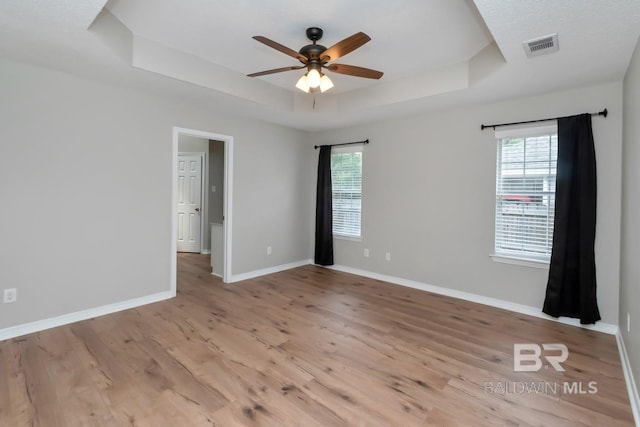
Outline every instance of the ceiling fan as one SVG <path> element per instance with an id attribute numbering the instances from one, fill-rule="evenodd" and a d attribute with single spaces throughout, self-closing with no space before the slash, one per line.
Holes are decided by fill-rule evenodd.
<path id="1" fill-rule="evenodd" d="M 296 86 L 306 92 L 315 91 L 318 87 L 323 92 L 333 87 L 333 82 L 321 71 L 324 69 L 336 73 L 372 79 L 380 79 L 384 73 L 372 69 L 342 64 L 332 63 L 337 59 L 355 50 L 372 39 L 361 31 L 337 43 L 329 48 L 316 43 L 323 36 L 323 30 L 317 27 L 311 27 L 306 30 L 306 35 L 313 43 L 302 47 L 298 52 L 263 36 L 253 36 L 254 39 L 270 47 L 299 60 L 304 65 L 284 67 L 248 74 L 249 78 L 282 72 L 307 68 L 308 72 L 300 78 Z"/>

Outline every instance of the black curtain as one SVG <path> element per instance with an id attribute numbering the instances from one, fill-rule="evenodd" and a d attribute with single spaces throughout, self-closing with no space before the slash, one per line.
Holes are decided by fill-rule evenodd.
<path id="1" fill-rule="evenodd" d="M 564 316 L 578 318 L 582 324 L 591 324 L 601 319 L 596 299 L 596 274 L 594 250 L 596 219 L 596 161 L 590 113 L 558 119 L 558 154 L 554 227 L 553 243 L 548 281 L 543 312 L 555 317 Z"/>
<path id="2" fill-rule="evenodd" d="M 314 258 L 315 264 L 326 266 L 327 265 L 333 265 L 333 244 L 332 221 L 332 192 L 331 169 L 331 147 L 326 145 L 320 147 L 318 166 L 316 209 L 315 253 Z"/>

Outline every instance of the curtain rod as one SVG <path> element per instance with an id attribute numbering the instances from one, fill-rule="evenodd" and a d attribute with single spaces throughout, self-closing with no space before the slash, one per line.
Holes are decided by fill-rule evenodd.
<path id="1" fill-rule="evenodd" d="M 572 116 L 565 116 L 561 117 L 551 118 L 546 119 L 542 119 L 526 121 L 498 124 L 487 125 L 481 124 L 481 130 L 484 130 L 486 128 L 491 128 L 495 129 L 497 127 L 512 125 L 526 124 L 531 123 L 542 122 L 556 120 L 566 118 Z M 588 113 L 594 116 L 603 116 L 606 118 L 608 114 L 608 110 L 606 108 L 600 112 L 592 113 Z"/>
<path id="2" fill-rule="evenodd" d="M 328 145 L 329 147 L 340 146 L 350 145 L 359 144 L 368 144 L 369 142 L 369 140 L 367 139 L 363 141 L 350 142 L 346 143 L 342 143 L 330 145 Z M 315 145 L 313 149 L 317 149 L 322 146 Z"/>

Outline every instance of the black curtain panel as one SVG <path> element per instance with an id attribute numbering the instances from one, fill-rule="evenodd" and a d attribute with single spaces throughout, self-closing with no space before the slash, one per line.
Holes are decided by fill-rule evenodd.
<path id="1" fill-rule="evenodd" d="M 316 211 L 315 250 L 314 260 L 315 264 L 326 266 L 334 263 L 333 258 L 332 207 L 331 155 L 331 146 L 321 146 L 319 154 L 317 186 Z"/>
<path id="2" fill-rule="evenodd" d="M 601 319 L 596 298 L 596 273 L 594 249 L 596 222 L 596 161 L 590 113 L 558 119 L 558 154 L 553 244 L 546 295 L 543 312 L 555 317 L 564 316 L 578 318 L 582 324 L 591 324 Z"/>

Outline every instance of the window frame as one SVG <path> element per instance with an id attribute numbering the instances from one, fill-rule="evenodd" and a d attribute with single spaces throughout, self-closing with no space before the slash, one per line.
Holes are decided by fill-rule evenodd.
<path id="1" fill-rule="evenodd" d="M 362 241 L 363 236 L 362 227 L 362 213 L 363 183 L 364 145 L 349 145 L 343 146 L 333 147 L 331 154 L 333 161 L 333 155 L 352 153 L 361 153 L 361 157 L 360 174 L 361 178 L 360 183 L 360 208 L 359 235 L 355 235 L 346 233 L 336 232 L 334 227 L 335 226 L 335 211 L 333 206 L 335 205 L 333 196 L 334 190 L 333 169 L 331 170 L 332 176 L 332 222 L 334 225 L 332 228 L 332 234 L 334 238 L 345 240 L 358 241 Z"/>
<path id="2" fill-rule="evenodd" d="M 501 251 L 498 247 L 498 230 L 499 222 L 498 209 L 502 206 L 499 202 L 499 197 L 504 196 L 499 188 L 499 174 L 502 169 L 500 156 L 501 152 L 501 145 L 504 139 L 521 138 L 530 138 L 550 135 L 551 136 L 555 135 L 557 140 L 557 123 L 543 125 L 511 128 L 495 130 L 496 150 L 495 190 L 494 213 L 493 221 L 494 223 L 494 234 L 493 251 L 490 255 L 494 261 L 499 262 L 537 268 L 547 268 L 549 267 L 553 238 L 553 224 L 550 225 L 551 229 L 550 235 L 549 256 L 544 255 L 536 256 L 530 252 L 514 250 L 505 250 Z M 555 157 L 556 169 L 553 174 L 542 175 L 541 179 L 548 179 L 552 176 L 557 176 L 557 152 Z M 555 196 L 553 202 L 553 210 L 545 216 L 548 224 L 550 215 L 554 215 L 555 209 Z M 545 198 L 544 189 L 541 193 L 541 197 Z M 526 153 L 523 161 L 526 165 Z M 549 232 L 549 226 L 547 226 L 547 232 Z"/>

